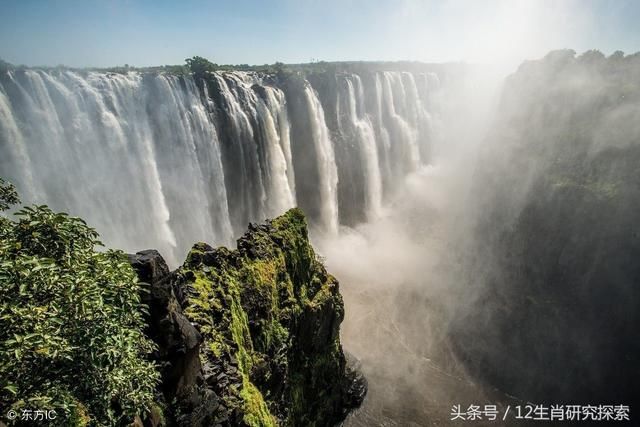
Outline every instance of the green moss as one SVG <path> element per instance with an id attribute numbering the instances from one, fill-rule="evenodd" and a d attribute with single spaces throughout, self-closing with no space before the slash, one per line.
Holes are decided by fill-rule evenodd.
<path id="1" fill-rule="evenodd" d="M 292 377 L 292 384 L 290 389 L 291 405 L 291 409 L 294 414 L 304 414 L 305 410 L 306 402 L 304 390 L 305 389 L 304 385 L 305 383 L 304 379 L 301 375 L 297 375 Z"/>
<path id="2" fill-rule="evenodd" d="M 278 260 L 258 260 L 249 264 L 246 270 L 250 271 L 249 277 L 253 278 L 254 285 L 265 286 L 271 289 L 275 289 L 278 268 L 280 267 Z"/>
<path id="3" fill-rule="evenodd" d="M 252 354 L 253 348 L 248 326 L 247 316 L 240 303 L 239 298 L 237 296 L 232 300 L 231 307 L 231 322 L 230 329 L 233 340 L 237 346 L 236 358 L 238 359 L 240 372 L 246 373 L 251 369 L 252 363 Z"/>
<path id="4" fill-rule="evenodd" d="M 153 405 L 152 403 L 150 410 L 150 414 L 153 419 L 158 420 L 159 426 L 162 427 L 167 425 L 166 421 L 162 407 L 155 403 Z"/>
<path id="5" fill-rule="evenodd" d="M 191 283 L 193 291 L 189 301 L 190 305 L 184 312 L 193 322 L 198 324 L 202 333 L 206 335 L 214 335 L 215 333 L 213 322 L 210 314 L 212 307 L 211 301 L 212 289 L 212 285 L 211 281 L 207 280 L 203 273 L 198 272 L 194 274 L 195 280 Z"/>
<path id="6" fill-rule="evenodd" d="M 245 414 L 243 420 L 251 427 L 273 427 L 277 426 L 276 420 L 270 412 L 265 402 L 261 392 L 257 389 L 249 379 L 246 376 L 243 380 L 243 388 L 241 394 L 244 404 L 244 408 Z"/>
<path id="7" fill-rule="evenodd" d="M 616 182 L 599 181 L 588 179 L 578 179 L 567 176 L 564 176 L 553 179 L 551 183 L 554 188 L 563 189 L 571 189 L 579 191 L 585 191 L 600 199 L 613 199 L 619 194 L 620 183 Z"/>
<path id="8" fill-rule="evenodd" d="M 337 294 L 336 289 L 336 281 L 331 275 L 326 282 L 320 286 L 310 302 L 312 306 L 318 307 L 323 305 L 335 299 Z"/>
<path id="9" fill-rule="evenodd" d="M 76 402 L 75 407 L 72 409 L 71 414 L 68 420 L 69 425 L 76 427 L 85 427 L 90 425 L 91 419 L 89 415 L 85 406 L 81 402 Z"/>
<path id="10" fill-rule="evenodd" d="M 219 358 L 222 356 L 224 349 L 222 345 L 219 342 L 215 341 L 210 343 L 209 344 L 209 348 L 215 357 Z"/>

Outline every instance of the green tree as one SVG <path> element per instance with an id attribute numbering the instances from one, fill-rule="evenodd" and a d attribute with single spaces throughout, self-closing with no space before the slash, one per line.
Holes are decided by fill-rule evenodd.
<path id="1" fill-rule="evenodd" d="M 198 56 L 193 56 L 195 57 L 185 59 L 187 65 L 191 71 L 195 76 L 200 77 L 204 76 L 205 73 L 215 71 L 218 67 L 218 65 L 213 63 L 206 59 L 202 57 Z"/>
<path id="2" fill-rule="evenodd" d="M 0 211 L 4 211 L 8 209 L 12 205 L 20 203 L 17 191 L 13 185 L 0 178 Z"/>
<path id="3" fill-rule="evenodd" d="M 19 413 L 21 409 L 52 409 L 57 412 L 56 425 L 115 425 L 131 422 L 137 413 L 141 415 L 150 408 L 159 378 L 156 367 L 145 358 L 153 349 L 153 344 L 142 334 L 144 309 L 140 301 L 140 291 L 135 274 L 121 251 L 110 250 L 99 252 L 94 248 L 101 245 L 97 232 L 80 219 L 54 212 L 45 205 L 20 208 L 13 219 L 0 216 L 0 413 L 6 414 L 11 408 Z M 17 195 L 12 185 L 0 180 L 0 207 L 4 210 L 17 202 Z"/>

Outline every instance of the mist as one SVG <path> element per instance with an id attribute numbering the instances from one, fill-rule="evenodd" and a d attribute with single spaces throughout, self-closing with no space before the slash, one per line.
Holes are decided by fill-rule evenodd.
<path id="1" fill-rule="evenodd" d="M 362 409 L 348 420 L 347 425 L 440 425 L 449 423 L 452 404 L 523 405 L 532 402 L 633 402 L 631 377 L 638 367 L 631 336 L 638 303 L 637 269 L 629 257 L 638 250 L 632 207 L 638 202 L 634 163 L 640 137 L 637 83 L 638 55 L 605 57 L 599 52 L 556 51 L 539 60 L 525 62 L 501 84 L 494 84 L 480 96 L 473 90 L 446 96 L 441 117 L 440 154 L 434 164 L 407 176 L 402 190 L 391 200 L 380 217 L 364 225 L 342 231 L 339 238 L 317 240 L 331 270 L 340 279 L 348 310 L 342 333 L 346 348 L 359 358 L 371 383 L 370 394 Z M 464 132 L 456 132 L 455 121 L 465 122 Z M 619 372 L 620 357 L 628 358 Z"/>
<path id="2" fill-rule="evenodd" d="M 437 130 L 433 144 L 434 162 L 405 177 L 400 190 L 386 202 L 380 216 L 354 228 L 342 227 L 338 236 L 317 236 L 315 241 L 330 270 L 340 281 L 346 307 L 346 318 L 341 331 L 345 349 L 359 359 L 370 384 L 369 394 L 362 408 L 347 420 L 346 425 L 440 425 L 449 423 L 451 405 L 487 402 L 504 403 L 508 396 L 477 383 L 470 375 L 454 350 L 450 335 L 451 322 L 463 311 L 478 310 L 472 304 L 480 290 L 469 284 L 470 254 L 475 245 L 472 227 L 480 214 L 473 202 L 479 194 L 473 192 L 479 152 L 494 116 L 502 84 L 499 73 L 485 67 L 477 67 L 464 73 L 454 86 L 435 93 L 434 109 L 438 111 L 434 125 Z"/>

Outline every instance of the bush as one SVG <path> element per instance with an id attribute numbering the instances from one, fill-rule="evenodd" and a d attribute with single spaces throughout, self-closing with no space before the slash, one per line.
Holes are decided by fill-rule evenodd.
<path id="1" fill-rule="evenodd" d="M 148 412 L 159 377 L 154 365 L 144 357 L 153 350 L 153 344 L 143 335 L 144 319 L 136 276 L 122 252 L 111 250 L 96 252 L 95 247 L 100 245 L 98 234 L 81 219 L 54 212 L 46 206 L 23 207 L 15 214 L 16 220 L 0 216 L 0 413 L 5 414 L 12 408 L 20 414 L 22 409 L 41 410 L 56 410 L 56 425 L 114 425 L 132 422 L 135 415 Z M 0 179 L 0 209 L 4 210 L 18 201 L 14 188 Z"/>
<path id="2" fill-rule="evenodd" d="M 208 72 L 212 72 L 216 70 L 218 66 L 204 58 L 199 56 L 193 56 L 195 57 L 185 59 L 187 65 L 191 71 L 196 77 L 201 78 Z"/>
<path id="3" fill-rule="evenodd" d="M 12 205 L 20 203 L 19 198 L 14 186 L 9 183 L 7 183 L 0 177 L 0 211 L 4 211 L 8 209 Z"/>

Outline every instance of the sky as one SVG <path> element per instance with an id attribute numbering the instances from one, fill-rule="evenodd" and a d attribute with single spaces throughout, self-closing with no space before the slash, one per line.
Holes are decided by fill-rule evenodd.
<path id="1" fill-rule="evenodd" d="M 12 64 L 84 67 L 104 67 L 122 65 L 143 66 L 184 63 L 184 58 L 199 55 L 221 64 L 264 64 L 279 61 L 287 63 L 350 60 L 411 60 L 429 62 L 515 63 L 527 59 L 539 58 L 552 49 L 571 48 L 579 52 L 595 48 L 608 55 L 619 49 L 630 54 L 640 50 L 640 1 L 632 0 L 333 0 L 174 0 L 0 0 L 0 58 Z"/>

